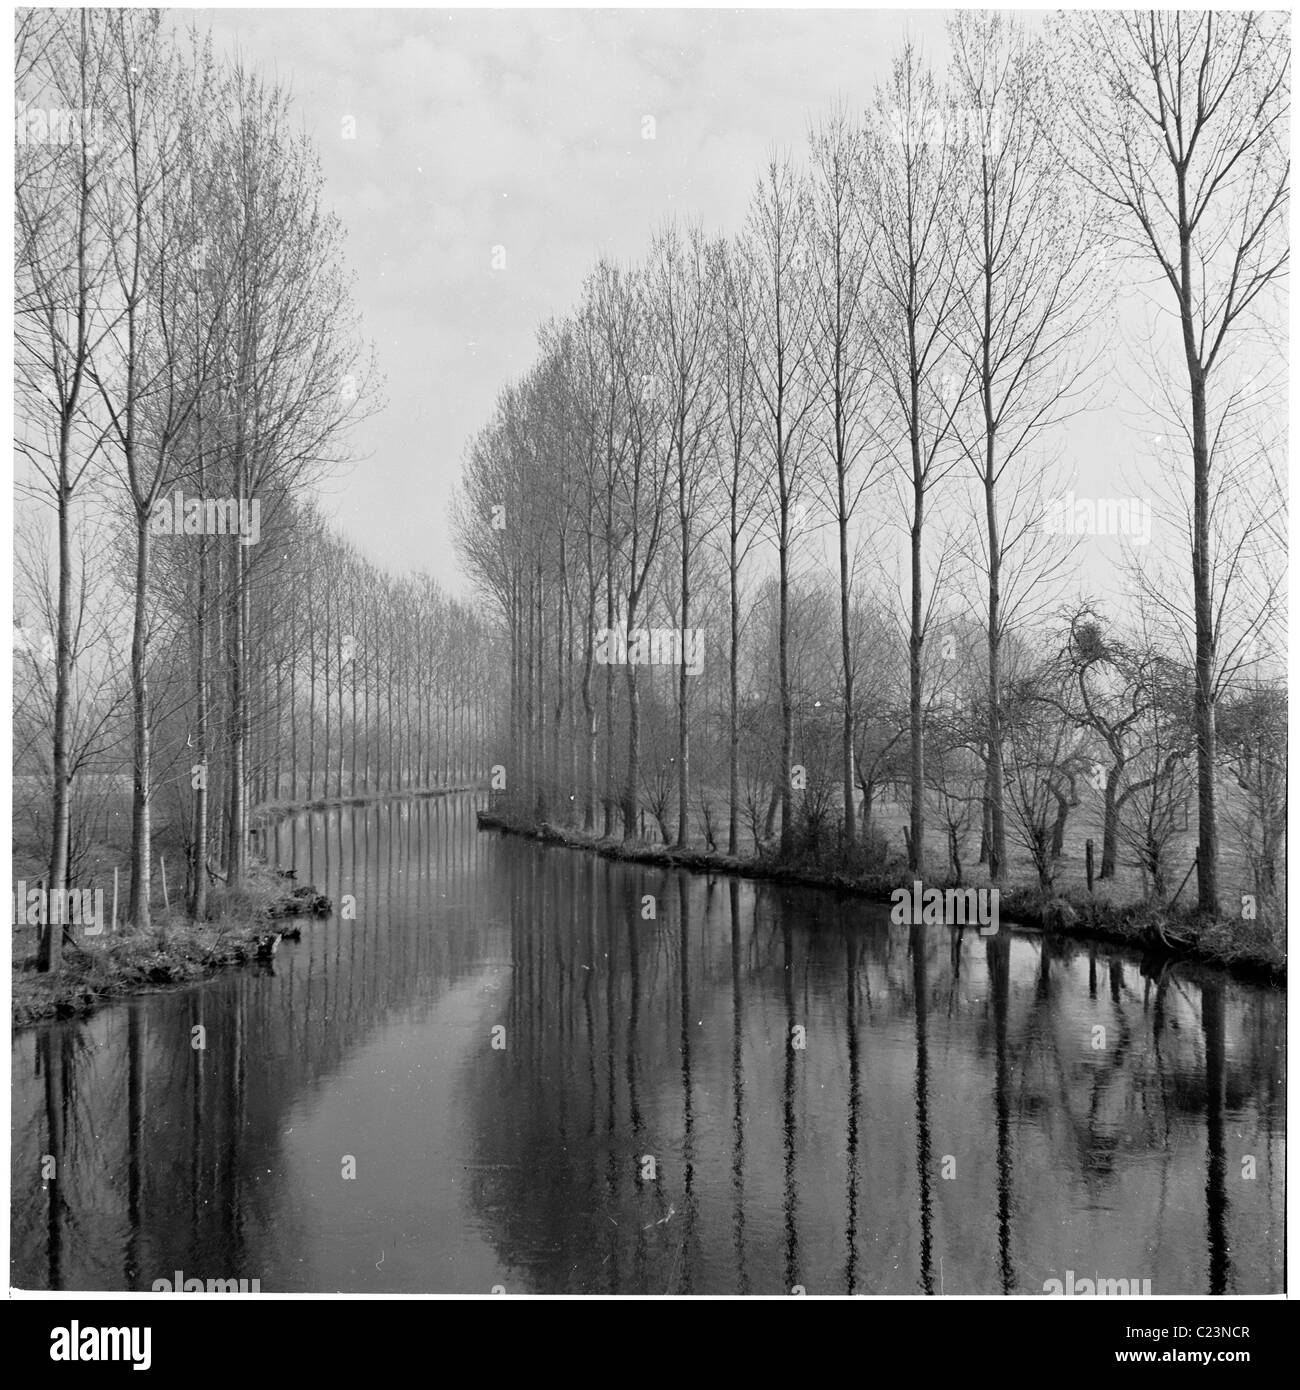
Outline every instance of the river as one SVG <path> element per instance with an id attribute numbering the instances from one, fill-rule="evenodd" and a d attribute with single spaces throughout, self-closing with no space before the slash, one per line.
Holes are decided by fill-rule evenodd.
<path id="1" fill-rule="evenodd" d="M 160 1279 L 256 1279 L 261 1292 L 1041 1294 L 1052 1279 L 1149 1281 L 1152 1294 L 1280 1292 L 1283 1266 L 1285 994 L 1194 966 L 1147 969 L 1136 955 L 1026 932 L 890 926 L 887 907 L 822 892 L 621 864 L 476 829 L 472 795 L 295 815 L 275 828 L 274 855 L 356 915 L 304 923 L 301 942 L 284 942 L 273 965 L 231 970 L 204 984 L 111 1005 L 86 1019 L 21 1030 L 13 1039 L 11 1280 L 18 1289 L 148 1290 Z"/>

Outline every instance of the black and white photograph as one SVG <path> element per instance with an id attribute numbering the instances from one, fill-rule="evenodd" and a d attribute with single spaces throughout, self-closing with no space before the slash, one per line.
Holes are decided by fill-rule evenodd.
<path id="1" fill-rule="evenodd" d="M 269 1297 L 386 1296 L 896 1299 L 1101 1304 L 1128 1327 L 1093 1351 L 1115 1361 L 1249 1361 L 1241 1300 L 1286 1294 L 1290 10 L 1182 8 L 65 8 L 14 10 L 12 393 L 10 1298 L 127 1294 L 110 1326 L 50 1322 L 47 1362 L 116 1360 L 177 1375 L 148 1337 L 154 1307 L 195 1308 L 223 1346 Z M 1208 1297 L 1169 1339 L 1159 1300 Z"/>

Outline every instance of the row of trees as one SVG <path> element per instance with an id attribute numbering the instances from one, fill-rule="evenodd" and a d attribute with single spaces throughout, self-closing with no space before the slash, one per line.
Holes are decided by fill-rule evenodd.
<path id="1" fill-rule="evenodd" d="M 953 843 L 949 804 L 976 805 L 982 857 L 995 883 L 1006 874 L 1009 815 L 1031 841 L 1072 757 L 1108 765 L 1106 872 L 1113 872 L 1119 809 L 1139 795 L 1137 769 L 1115 750 L 1076 677 L 1082 652 L 1147 713 L 1179 711 L 1179 768 L 1196 767 L 1199 905 L 1218 911 L 1217 708 L 1240 683 L 1276 673 L 1284 524 L 1275 434 L 1279 281 L 1286 267 L 1288 52 L 1274 19 L 1247 14 L 1120 14 L 1066 14 L 1036 38 L 1000 15 L 955 15 L 944 82 L 908 46 L 860 118 L 836 109 L 811 131 L 805 160 L 774 154 L 762 172 L 740 236 L 713 240 L 696 227 L 663 226 L 642 265 L 597 264 L 573 313 L 542 327 L 537 365 L 502 393 L 494 417 L 469 448 L 457 530 L 462 557 L 507 623 L 511 669 L 510 788 L 535 815 L 573 805 L 585 826 L 634 836 L 644 807 L 664 809 L 664 767 L 671 765 L 676 843 L 692 838 L 692 792 L 711 840 L 711 792 L 726 783 L 728 851 L 737 852 L 753 756 L 766 759 L 760 840 L 776 830 L 788 856 L 810 814 L 811 728 L 837 728 L 834 781 L 842 852 L 855 853 L 880 780 L 906 787 L 909 867 L 922 873 L 936 813 Z M 1062 432 L 1114 372 L 1112 287 L 1128 267 L 1166 319 L 1150 336 L 1152 476 L 1146 480 L 1164 539 L 1149 553 L 1133 549 L 1121 631 L 1089 626 L 1065 591 L 1083 539 L 1054 522 Z M 827 572 L 834 576 L 836 652 L 812 658 L 804 614 L 820 616 Z M 954 798 L 942 763 L 965 748 L 976 791 Z M 696 627 L 711 638 L 703 679 L 682 659 Z M 971 682 L 957 722 L 943 711 Z"/>
<path id="2" fill-rule="evenodd" d="M 484 775 L 484 750 L 496 713 L 497 641 L 493 630 L 471 606 L 447 598 L 427 576 L 394 577 L 364 559 L 309 507 L 286 507 L 262 541 L 264 559 L 251 568 L 248 617 L 246 801 L 251 806 L 362 796 L 465 782 Z M 152 542 L 156 578 L 150 637 L 152 830 L 185 853 L 188 908 L 197 919 L 207 909 L 208 864 L 231 866 L 232 726 L 228 545 L 212 546 L 201 609 L 194 563 L 197 537 L 156 536 Z M 83 882 L 99 854 L 112 845 L 122 774 L 130 771 L 130 679 L 118 581 L 102 557 L 111 555 L 110 522 L 82 511 L 73 533 L 73 567 L 79 576 L 73 605 L 69 756 L 71 770 L 67 852 L 69 881 Z M 56 590 L 48 538 L 29 526 L 18 542 L 18 597 L 24 637 L 16 664 L 15 758 L 25 833 L 49 836 L 49 740 L 55 695 L 52 633 Z"/>
<path id="3" fill-rule="evenodd" d="M 17 765 L 49 839 L 49 889 L 68 887 L 76 805 L 112 797 L 124 766 L 131 782 L 130 920 L 150 925 L 152 846 L 158 809 L 187 850 L 190 912 L 203 916 L 211 855 L 232 889 L 247 875 L 251 808 L 261 799 L 424 784 L 466 771 L 487 713 L 489 643 L 475 616 L 422 579 L 396 581 L 362 560 L 324 527 L 309 505 L 314 485 L 343 458 L 349 428 L 378 403 L 371 360 L 358 335 L 340 225 L 324 205 L 316 153 L 295 122 L 286 92 L 236 61 L 219 61 L 202 35 L 177 33 L 156 11 L 28 11 L 19 17 L 16 53 L 21 132 L 16 151 L 16 344 L 23 566 L 20 595 Z M 41 966 L 58 966 L 61 932 L 44 937 Z"/>

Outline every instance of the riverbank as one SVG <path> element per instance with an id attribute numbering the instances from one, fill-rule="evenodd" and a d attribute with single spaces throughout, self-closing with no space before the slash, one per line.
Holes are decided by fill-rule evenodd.
<path id="1" fill-rule="evenodd" d="M 261 803 L 252 809 L 251 816 L 256 826 L 296 813 L 365 806 L 381 802 L 416 799 L 424 799 L 482 790 L 482 784 L 465 784 L 461 785 L 408 789 L 396 792 L 376 792 L 321 798 L 303 802 L 271 801 Z"/>
<path id="2" fill-rule="evenodd" d="M 252 866 L 243 887 L 233 892 L 215 884 L 209 895 L 208 920 L 194 924 L 181 909 L 154 909 L 150 928 L 141 932 L 128 926 L 96 937 L 66 935 L 59 970 L 39 973 L 34 956 L 12 964 L 11 1022 L 14 1029 L 49 1020 L 85 1016 L 109 1001 L 198 982 L 228 967 L 273 959 L 281 940 L 301 937 L 301 918 L 325 915 L 333 905 L 311 885 L 300 885 L 275 875 L 262 864 Z"/>
<path id="3" fill-rule="evenodd" d="M 100 942 L 65 942 L 63 964 L 57 972 L 43 973 L 15 967 L 12 988 L 12 1027 L 19 1028 L 48 1020 L 84 1016 L 109 1001 L 197 982 L 226 967 L 272 957 L 282 934 L 296 935 L 297 928 L 273 930 L 265 919 L 234 923 L 204 923 L 196 926 L 183 920 L 164 922 L 145 932 L 124 932 Z"/>
<path id="4" fill-rule="evenodd" d="M 13 962 L 11 1024 L 16 1029 L 47 1020 L 84 1016 L 109 1001 L 198 982 L 226 968 L 272 958 L 281 938 L 297 938 L 300 918 L 322 915 L 332 909 L 328 902 L 303 885 L 276 877 L 270 865 L 254 865 L 242 889 L 232 894 L 219 884 L 211 890 L 208 922 L 193 924 L 182 911 L 155 908 L 151 930 L 141 933 L 128 929 L 101 937 L 65 941 L 63 963 L 57 972 L 37 973 L 34 959 Z M 295 802 L 266 802 L 253 809 L 254 824 L 261 828 L 291 814 L 392 801 L 431 798 L 479 790 L 471 784 Z"/>
<path id="5" fill-rule="evenodd" d="M 1221 967 L 1243 977 L 1284 987 L 1286 980 L 1286 956 L 1265 924 L 1258 922 L 1204 922 L 1192 913 L 1173 912 L 1148 904 L 1118 905 L 1069 893 L 1058 895 L 1044 908 L 1035 886 L 1014 885 L 1000 889 L 999 916 L 1005 921 L 1056 934 L 1123 945 L 1149 954 Z M 736 857 L 713 851 L 607 838 L 570 828 L 535 822 L 500 811 L 478 811 L 478 825 L 568 849 L 586 851 L 610 860 L 833 890 L 887 904 L 900 883 L 897 874 L 850 874 L 758 857 Z M 930 887 L 952 886 L 937 880 Z"/>
<path id="6" fill-rule="evenodd" d="M 296 938 L 301 932 L 286 884 L 259 866 L 252 871 L 245 886 L 234 893 L 214 886 L 207 921 L 195 924 L 178 910 L 155 912 L 149 930 L 125 929 L 98 937 L 65 938 L 61 968 L 44 974 L 35 970 L 35 958 L 13 964 L 11 1023 L 16 1028 L 47 1020 L 86 1015 L 110 1000 L 196 982 L 230 966 L 272 959 L 282 937 Z"/>

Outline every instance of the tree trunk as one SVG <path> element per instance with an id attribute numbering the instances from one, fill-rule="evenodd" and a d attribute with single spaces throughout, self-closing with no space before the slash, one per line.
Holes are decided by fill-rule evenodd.
<path id="1" fill-rule="evenodd" d="M 785 468 L 782 460 L 778 465 L 781 491 L 780 506 L 779 585 L 779 675 L 781 719 L 781 742 L 780 789 L 781 823 L 780 849 L 783 859 L 793 851 L 793 803 L 791 787 L 793 755 L 793 708 L 789 679 L 788 627 L 789 617 L 789 500 L 785 490 Z"/>
<path id="2" fill-rule="evenodd" d="M 1210 917 L 1219 915 L 1217 872 L 1218 860 L 1218 838 L 1215 775 L 1216 745 L 1214 690 L 1214 622 L 1209 533 L 1210 491 L 1205 378 L 1198 364 L 1191 363 L 1193 419 L 1194 489 L 1194 533 L 1192 554 L 1196 639 L 1195 721 L 1197 737 L 1198 821 L 1197 887 L 1199 911 Z"/>
<path id="3" fill-rule="evenodd" d="M 1102 861 L 1098 877 L 1103 880 L 1113 878 L 1116 867 L 1118 828 L 1118 788 L 1124 765 L 1118 762 L 1108 774 L 1104 792 L 1103 840 Z"/>
<path id="4" fill-rule="evenodd" d="M 614 789 L 615 764 L 614 741 L 614 678 L 612 665 L 605 665 L 605 676 L 606 761 L 603 794 L 604 811 L 603 824 L 603 835 L 608 838 L 613 835 L 615 802 Z M 615 608 L 614 604 L 612 536 L 607 526 L 606 535 L 606 549 L 608 568 L 606 587 L 606 607 L 607 627 L 612 631 L 615 621 Z M 612 493 L 607 498 L 607 505 L 612 507 Z"/>
<path id="5" fill-rule="evenodd" d="M 581 685 L 584 725 L 584 766 L 583 829 L 591 833 L 595 828 L 597 784 L 597 739 L 598 729 L 597 712 L 593 696 L 595 589 L 594 583 L 589 590 L 587 633 L 585 640 Z M 590 574 L 592 559 L 590 543 L 588 549 L 588 570 Z"/>
<path id="6" fill-rule="evenodd" d="M 1063 853 L 1064 841 L 1070 807 L 1069 799 L 1058 792 L 1054 792 L 1057 802 L 1057 812 L 1053 828 L 1051 853 L 1053 860 L 1059 860 Z"/>
<path id="7" fill-rule="evenodd" d="M 1004 792 L 1003 737 L 1000 703 L 1000 656 L 1001 652 L 1000 579 L 1001 569 L 1000 540 L 995 501 L 994 460 L 994 437 L 990 426 L 987 436 L 986 474 L 984 480 L 989 551 L 987 637 L 988 683 L 988 734 L 986 791 L 989 820 L 988 860 L 990 880 L 995 884 L 1001 881 L 1006 860 L 1006 838 Z"/>
<path id="8" fill-rule="evenodd" d="M 684 651 L 685 635 L 689 623 L 690 581 L 689 565 L 690 555 L 690 528 L 685 496 L 686 481 L 683 469 L 679 469 L 679 485 L 681 496 L 679 515 L 682 545 L 681 562 L 681 623 L 683 650 L 678 653 L 682 658 L 679 666 L 678 772 L 678 808 L 676 845 L 684 848 L 689 842 L 689 764 L 690 753 L 688 703 L 688 674 Z"/>
<path id="9" fill-rule="evenodd" d="M 924 871 L 924 753 L 922 711 L 922 635 L 923 614 L 921 568 L 921 548 L 924 502 L 924 488 L 920 478 L 920 446 L 914 428 L 912 444 L 914 471 L 914 512 L 911 533 L 911 558 L 912 584 L 909 647 L 910 805 L 909 869 L 919 877 Z"/>
<path id="10" fill-rule="evenodd" d="M 851 851 L 857 840 L 854 773 L 854 689 L 850 613 L 850 578 L 848 552 L 848 527 L 847 502 L 845 490 L 846 464 L 843 458 L 843 446 L 840 442 L 837 475 L 839 500 L 838 517 L 840 580 L 841 645 L 843 692 L 842 771 L 844 812 L 844 844 L 846 851 Z"/>
<path id="11" fill-rule="evenodd" d="M 740 732 L 739 723 L 738 656 L 739 634 L 739 594 L 735 492 L 733 486 L 729 551 L 729 624 L 729 746 L 728 775 L 729 779 L 728 854 L 734 856 L 739 853 L 739 804 L 740 798 L 739 753 Z"/>
<path id="12" fill-rule="evenodd" d="M 136 563 L 131 665 L 133 716 L 133 786 L 131 879 L 128 911 L 133 924 L 140 932 L 150 929 L 151 837 L 149 789 L 151 772 L 147 669 L 147 599 L 150 541 L 148 509 L 138 509 L 136 517 Z"/>
<path id="13" fill-rule="evenodd" d="M 232 572 L 230 702 L 231 738 L 229 804 L 229 841 L 227 855 L 227 886 L 234 889 L 244 881 L 247 859 L 246 797 L 248 724 L 245 649 L 247 614 L 246 574 L 241 540 L 237 535 L 232 541 Z M 237 476 L 237 495 L 243 500 L 242 470 Z"/>
<path id="14" fill-rule="evenodd" d="M 57 499 L 59 566 L 55 644 L 55 692 L 53 730 L 53 825 L 48 890 L 58 892 L 67 888 L 70 818 L 70 789 L 68 748 L 69 696 L 71 681 L 71 636 L 70 613 L 72 576 L 70 546 L 70 520 L 71 492 L 66 483 L 68 456 L 67 431 L 65 427 L 60 434 L 59 482 Z M 57 971 L 61 966 L 63 929 L 47 920 L 42 931 L 38 955 L 38 966 L 41 971 Z"/>
<path id="15" fill-rule="evenodd" d="M 636 835 L 636 813 L 638 801 L 639 773 L 640 703 L 636 665 L 629 661 L 627 668 L 627 685 L 629 705 L 628 718 L 627 767 L 622 803 L 623 838 L 626 842 Z M 629 604 L 629 630 L 633 620 Z"/>
<path id="16" fill-rule="evenodd" d="M 199 770 L 195 795 L 192 841 L 192 894 L 189 906 L 191 918 L 196 922 L 205 919 L 207 898 L 208 780 L 208 705 L 207 677 L 208 655 L 207 632 L 207 538 L 200 534 L 198 549 L 197 598 L 196 608 L 195 735 L 196 762 Z M 200 451 L 199 468 L 199 489 L 202 496 L 205 488 L 203 459 Z"/>

